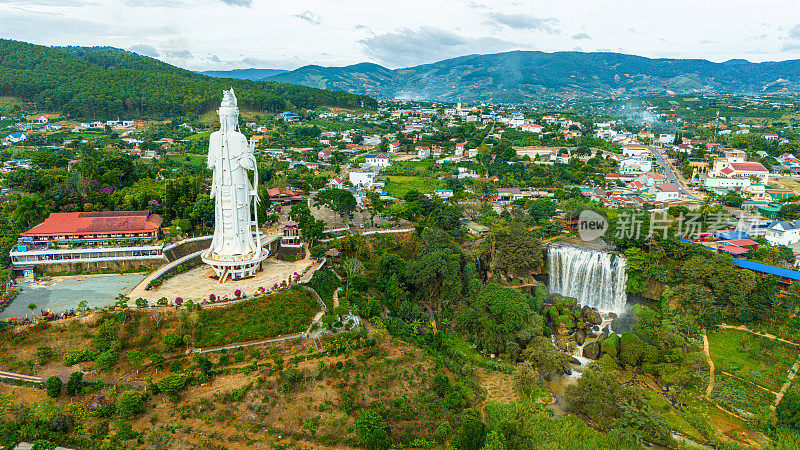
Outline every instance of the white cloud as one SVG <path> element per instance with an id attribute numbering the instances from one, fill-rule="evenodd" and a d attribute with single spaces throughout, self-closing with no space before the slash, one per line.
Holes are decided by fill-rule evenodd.
<path id="1" fill-rule="evenodd" d="M 573 34 L 572 39 L 577 40 L 591 39 L 591 36 L 588 34 L 584 32 L 580 32 L 582 33 Z"/>
<path id="2" fill-rule="evenodd" d="M 128 48 L 128 52 L 129 51 L 145 56 L 156 58 L 160 56 L 160 54 L 157 49 L 149 45 L 143 44 L 137 44 Z"/>
<path id="3" fill-rule="evenodd" d="M 393 32 L 372 36 L 359 41 L 363 46 L 366 55 L 381 63 L 394 67 L 416 65 L 469 54 L 483 52 L 489 53 L 522 48 L 521 44 L 492 37 L 480 37 L 476 38 L 462 36 L 453 32 L 434 27 L 426 26 L 415 30 L 406 28 Z"/>
<path id="4" fill-rule="evenodd" d="M 295 17 L 313 25 L 321 25 L 321 17 L 317 14 L 314 13 L 309 10 L 307 10 L 302 13 L 293 15 Z"/>
<path id="5" fill-rule="evenodd" d="M 518 30 L 525 30 L 542 31 L 553 34 L 559 32 L 555 27 L 560 22 L 554 18 L 541 18 L 530 15 L 520 14 L 508 14 L 497 12 L 488 13 L 489 22 L 495 24 L 504 26 Z"/>

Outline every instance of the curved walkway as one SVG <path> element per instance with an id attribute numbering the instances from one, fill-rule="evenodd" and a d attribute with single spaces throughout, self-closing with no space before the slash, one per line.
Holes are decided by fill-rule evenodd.
<path id="1" fill-rule="evenodd" d="M 703 348 L 706 359 L 710 369 L 709 382 L 706 391 L 706 398 L 710 400 L 710 396 L 715 386 L 715 367 L 713 361 L 710 356 L 710 349 L 705 328 L 703 331 Z"/>
<path id="2" fill-rule="evenodd" d="M 6 379 L 17 380 L 34 383 L 40 383 L 44 380 L 41 377 L 22 374 L 14 372 L 0 371 L 0 379 Z"/>

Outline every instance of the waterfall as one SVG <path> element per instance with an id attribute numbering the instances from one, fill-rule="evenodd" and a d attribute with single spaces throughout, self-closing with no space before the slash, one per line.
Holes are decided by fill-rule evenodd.
<path id="1" fill-rule="evenodd" d="M 576 298 L 581 305 L 597 308 L 599 311 L 619 313 L 624 312 L 627 299 L 626 288 L 627 276 L 625 272 L 625 259 L 617 253 L 597 251 L 589 248 L 567 245 L 551 245 L 548 250 L 549 282 L 549 292 L 569 297 Z"/>

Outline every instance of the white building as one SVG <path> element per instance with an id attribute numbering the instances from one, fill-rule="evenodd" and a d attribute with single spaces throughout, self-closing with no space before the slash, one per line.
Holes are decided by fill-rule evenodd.
<path id="1" fill-rule="evenodd" d="M 472 148 L 474 149 L 469 149 L 467 150 L 468 156 L 468 158 L 475 158 L 478 156 L 478 152 L 477 148 Z"/>
<path id="2" fill-rule="evenodd" d="M 390 153 L 394 153 L 399 152 L 400 148 L 401 147 L 399 142 L 393 142 L 388 144 L 388 150 Z"/>
<path id="3" fill-rule="evenodd" d="M 677 199 L 681 196 L 680 195 L 679 190 L 676 184 L 672 183 L 664 183 L 655 185 L 656 191 L 656 195 L 655 200 L 658 202 L 664 202 Z"/>
<path id="4" fill-rule="evenodd" d="M 647 156 L 651 153 L 646 145 L 636 144 L 631 144 L 623 146 L 622 150 L 624 156 L 637 157 Z"/>
<path id="5" fill-rule="evenodd" d="M 766 240 L 772 245 L 782 245 L 786 246 L 800 242 L 800 221 L 774 221 L 768 227 L 765 236 Z"/>
<path id="6" fill-rule="evenodd" d="M 379 167 L 387 167 L 391 165 L 389 157 L 383 153 L 378 154 L 370 154 L 366 155 L 365 159 L 365 163 L 370 166 Z"/>
<path id="7" fill-rule="evenodd" d="M 372 187 L 375 177 L 375 172 L 365 169 L 351 169 L 349 172 L 349 182 L 354 186 Z"/>
<path id="8" fill-rule="evenodd" d="M 428 147 L 418 147 L 417 150 L 417 157 L 420 159 L 425 159 L 429 157 L 430 157 L 430 148 Z"/>

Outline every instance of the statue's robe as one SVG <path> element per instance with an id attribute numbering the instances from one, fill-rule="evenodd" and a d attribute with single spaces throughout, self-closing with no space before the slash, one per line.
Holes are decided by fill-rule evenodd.
<path id="1" fill-rule="evenodd" d="M 248 144 L 247 138 L 239 131 L 215 131 L 210 137 L 207 165 L 214 172 L 210 197 L 215 200 L 215 232 L 209 249 L 206 254 L 227 257 L 241 255 L 249 255 L 257 253 L 258 248 L 253 231 L 250 204 L 254 189 L 248 177 L 247 170 L 256 170 L 256 162 Z"/>

